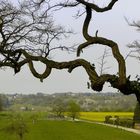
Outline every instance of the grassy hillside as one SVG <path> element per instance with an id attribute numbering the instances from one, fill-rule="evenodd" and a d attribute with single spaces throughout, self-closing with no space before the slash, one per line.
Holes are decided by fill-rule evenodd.
<path id="1" fill-rule="evenodd" d="M 114 128 L 109 127 L 95 124 L 91 124 L 83 122 L 78 122 L 60 121 L 53 121 L 41 120 L 33 124 L 32 122 L 28 122 L 27 125 L 28 125 L 29 133 L 26 134 L 24 138 L 24 140 L 94 140 L 118 140 L 138 140 L 140 139 L 140 135 L 137 135 L 120 129 Z M 13 135 L 4 133 L 6 132 L 0 131 L 0 140 L 18 140 L 18 136 L 17 138 L 13 133 Z M 0 120 L 0 126 L 1 128 L 5 126 L 3 125 L 6 125 L 6 122 Z"/>

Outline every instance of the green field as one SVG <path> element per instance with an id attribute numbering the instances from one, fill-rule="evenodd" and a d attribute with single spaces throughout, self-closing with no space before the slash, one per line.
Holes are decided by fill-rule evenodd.
<path id="1" fill-rule="evenodd" d="M 121 118 L 132 118 L 133 117 L 133 113 L 131 112 L 81 112 L 80 115 L 80 119 L 89 120 L 91 121 L 104 122 L 105 118 L 105 116 L 110 115 L 113 117 L 115 116 L 119 116 Z"/>
<path id="2" fill-rule="evenodd" d="M 45 119 L 47 114 L 46 112 L 33 112 L 35 113 L 28 112 L 20 113 L 20 114 L 25 120 L 28 129 L 28 133 L 26 133 L 23 140 L 126 140 L 138 140 L 140 139 L 140 135 L 135 134 L 118 128 L 114 128 L 97 124 L 82 122 L 78 121 L 78 122 L 67 121 L 49 120 Z M 2 130 L 11 122 L 11 113 L 9 112 L 2 112 L 4 113 L 0 113 L 0 140 L 19 140 L 19 138 L 17 135 L 8 133 Z M 88 120 L 94 116 L 95 119 L 101 120 L 106 113 L 104 113 L 82 112 L 81 115 L 86 116 Z M 125 117 L 132 117 L 132 113 L 115 113 L 113 114 L 112 112 L 106 115 L 117 115 Z M 38 119 L 34 124 L 33 121 L 29 117 L 33 115 L 38 115 Z"/>
<path id="3" fill-rule="evenodd" d="M 61 121 L 53 121 L 41 120 L 43 121 L 39 121 L 34 124 L 33 124 L 30 122 L 28 122 L 28 126 L 29 132 L 25 135 L 24 140 L 94 140 L 126 140 L 138 140 L 140 139 L 140 135 L 137 135 L 120 129 L 114 128 L 109 127 L 100 125 L 87 123 L 83 122 L 79 122 Z M 0 131 L 0 140 L 18 140 L 18 138 L 14 135 L 10 135 Z M 6 123 L 1 120 L 0 122 L 0 126 L 3 127 L 4 127 L 5 124 Z"/>

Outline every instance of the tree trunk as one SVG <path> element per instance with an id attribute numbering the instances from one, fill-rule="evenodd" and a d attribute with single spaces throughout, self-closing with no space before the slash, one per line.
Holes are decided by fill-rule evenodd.
<path id="1" fill-rule="evenodd" d="M 138 102 L 137 102 L 134 112 L 133 120 L 134 124 L 134 128 L 137 129 L 139 129 L 140 131 L 140 103 Z"/>

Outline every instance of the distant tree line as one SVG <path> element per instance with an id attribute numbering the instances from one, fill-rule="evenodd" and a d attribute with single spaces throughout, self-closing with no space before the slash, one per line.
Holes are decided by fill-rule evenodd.
<path id="1" fill-rule="evenodd" d="M 25 95 L 21 94 L 13 95 L 6 95 L 2 94 L 1 97 L 2 103 L 4 108 L 9 109 L 18 104 L 18 105 L 22 106 L 26 106 L 27 104 L 31 106 L 37 107 L 39 106 L 43 108 L 49 108 L 50 110 L 55 109 L 57 112 L 57 107 L 60 106 L 62 101 L 65 104 L 62 106 L 62 110 L 63 110 L 63 106 L 65 106 L 70 102 L 68 101 L 73 100 L 80 105 L 81 111 L 134 111 L 134 110 L 136 103 L 136 99 L 134 95 L 126 96 L 117 93 L 104 93 L 100 94 L 82 93 L 57 93 L 55 94 L 35 94 Z"/>

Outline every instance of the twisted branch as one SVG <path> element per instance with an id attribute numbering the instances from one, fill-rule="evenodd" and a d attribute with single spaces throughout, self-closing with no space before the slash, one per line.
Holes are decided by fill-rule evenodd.
<path id="1" fill-rule="evenodd" d="M 44 72 L 45 73 L 39 74 L 35 69 L 32 61 L 27 62 L 29 63 L 29 67 L 31 72 L 33 75 L 34 76 L 37 78 L 39 78 L 42 83 L 43 81 L 43 79 L 47 78 L 50 74 L 52 69 L 50 68 L 46 65 L 46 68 Z"/>
<path id="2" fill-rule="evenodd" d="M 84 5 L 89 7 L 97 12 L 105 12 L 111 10 L 114 5 L 118 0 L 112 0 L 107 6 L 102 8 L 97 5 L 93 3 L 86 2 L 85 0 L 75 0 L 78 2 Z"/>
<path id="3" fill-rule="evenodd" d="M 90 45 L 97 44 L 105 45 L 111 48 L 114 58 L 117 60 L 118 64 L 118 69 L 119 75 L 117 76 L 118 75 L 103 74 L 99 76 L 96 71 L 94 65 L 91 65 L 90 63 L 83 59 L 79 59 L 71 61 L 65 62 L 57 62 L 49 59 L 43 55 L 41 55 L 41 56 L 36 53 L 34 53 L 36 44 L 37 42 L 37 46 L 40 45 L 46 45 L 46 42 L 41 42 L 48 37 L 49 40 L 49 35 L 52 35 L 50 39 L 50 42 L 53 38 L 57 38 L 54 33 L 61 33 L 62 30 L 59 27 L 57 31 L 55 30 L 58 28 L 52 28 L 48 34 L 44 38 L 43 36 L 46 29 L 47 22 L 42 21 L 42 15 L 38 16 L 34 16 L 36 13 L 29 12 L 30 18 L 31 16 L 36 25 L 44 25 L 45 23 L 45 27 L 41 29 L 40 26 L 36 26 L 37 30 L 34 32 L 38 34 L 34 36 L 28 34 L 34 30 L 30 30 L 24 33 L 24 36 L 21 31 L 26 31 L 26 27 L 29 25 L 19 28 L 19 34 L 16 39 L 14 35 L 18 33 L 16 32 L 15 32 L 18 28 L 15 26 L 13 32 L 10 31 L 8 36 L 8 34 L 4 34 L 2 27 L 4 26 L 3 21 L 0 16 L 0 32 L 3 40 L 2 41 L 0 45 L 0 53 L 4 59 L 0 60 L 0 67 L 4 67 L 4 66 L 13 68 L 15 71 L 15 73 L 19 72 L 22 66 L 26 64 L 28 64 L 30 70 L 34 77 L 39 78 L 41 82 L 51 74 L 52 69 L 68 69 L 68 72 L 72 72 L 75 68 L 80 67 L 80 66 L 84 68 L 87 73 L 88 74 L 91 85 L 90 85 L 92 89 L 97 91 L 101 91 L 105 82 L 109 82 L 113 88 L 119 89 L 122 93 L 127 95 L 131 94 L 135 94 L 137 98 L 137 99 L 140 103 L 140 85 L 139 81 L 130 81 L 129 77 L 126 78 L 126 71 L 125 62 L 123 57 L 120 53 L 117 43 L 111 40 L 102 37 L 98 37 L 98 32 L 97 30 L 95 36 L 93 36 L 89 35 L 88 30 L 89 26 L 92 16 L 92 10 L 96 11 L 97 12 L 104 12 L 110 10 L 113 6 L 118 0 L 111 0 L 111 2 L 105 7 L 101 8 L 93 3 L 90 3 L 84 0 L 76 0 L 76 3 L 70 3 L 69 0 L 64 3 L 65 4 L 56 5 L 56 7 L 58 6 L 67 7 L 67 6 L 71 7 L 76 6 L 80 4 L 82 4 L 87 7 L 86 8 L 86 16 L 83 27 L 83 35 L 86 41 L 80 45 L 79 46 L 77 50 L 77 56 L 79 56 L 81 51 L 85 48 Z M 35 68 L 33 63 L 34 61 L 38 61 L 44 64 L 45 64 L 46 68 L 44 72 L 41 74 L 37 72 Z M 18 44 L 23 41 L 23 39 L 28 42 L 26 47 L 25 48 Z M 32 45 L 34 51 L 29 50 L 30 44 L 32 44 L 31 47 Z M 6 40 L 6 36 L 7 38 L 12 40 L 12 44 L 10 44 L 8 40 Z M 16 20 L 21 21 L 17 18 L 12 23 L 16 23 Z M 49 50 L 54 50 L 54 48 L 46 48 Z M 39 18 L 40 20 L 39 21 L 34 19 L 35 18 Z M 41 0 L 41 4 L 45 0 Z M 20 23 L 18 27 L 22 27 Z M 49 11 L 51 7 L 48 7 Z M 10 21 L 8 20 L 10 24 L 12 22 Z M 41 34 L 40 31 L 44 31 Z M 7 49 L 7 45 L 9 45 L 8 47 Z M 46 10 L 44 13 L 47 12 Z M 47 53 L 46 50 L 45 53 Z M 8 26 L 10 25 L 9 23 Z M 21 37 L 18 36 L 20 35 Z"/>
<path id="4" fill-rule="evenodd" d="M 80 45 L 79 46 L 77 50 L 77 56 L 79 56 L 82 49 L 87 47 L 92 44 L 98 44 L 105 45 L 111 48 L 112 50 L 113 55 L 116 60 L 117 60 L 119 69 L 118 71 L 119 73 L 119 83 L 120 85 L 124 85 L 126 82 L 126 70 L 125 61 L 119 50 L 117 43 L 113 41 L 102 37 L 98 37 L 97 35 L 94 37 L 93 37 L 88 34 L 88 30 L 89 24 L 91 20 L 92 14 L 91 8 L 88 6 L 86 6 L 86 12 L 87 14 L 84 22 L 83 29 L 83 35 L 87 41 Z"/>

